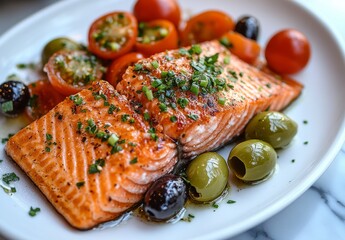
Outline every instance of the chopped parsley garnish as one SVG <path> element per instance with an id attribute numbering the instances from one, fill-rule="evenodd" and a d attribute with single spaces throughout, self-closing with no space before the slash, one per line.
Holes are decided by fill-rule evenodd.
<path id="1" fill-rule="evenodd" d="M 158 139 L 158 135 L 157 137 L 155 128 L 151 127 L 153 128 L 150 128 L 148 132 L 150 133 L 151 139 L 153 139 L 155 141 L 159 140 Z"/>
<path id="2" fill-rule="evenodd" d="M 214 202 L 212 205 L 212 207 L 217 209 L 218 207 L 219 209 L 219 205 Z"/>
<path id="3" fill-rule="evenodd" d="M 237 202 L 233 200 L 229 200 L 228 199 L 227 204 L 233 204 Z"/>
<path id="4" fill-rule="evenodd" d="M 179 98 L 177 101 L 177 102 L 180 106 L 181 108 L 185 108 L 188 104 L 189 103 L 188 99 L 184 98 Z"/>
<path id="5" fill-rule="evenodd" d="M 83 103 L 83 98 L 81 97 L 77 94 L 78 95 L 72 95 L 70 96 L 70 100 L 72 100 L 76 106 L 82 105 Z"/>
<path id="6" fill-rule="evenodd" d="M 116 134 L 111 134 L 109 138 L 108 139 L 108 144 L 114 147 L 117 142 L 118 142 L 119 138 Z"/>
<path id="7" fill-rule="evenodd" d="M 151 62 L 152 67 L 156 69 L 159 67 L 159 63 L 155 60 Z"/>
<path id="8" fill-rule="evenodd" d="M 110 105 L 108 110 L 108 114 L 113 114 L 113 112 L 117 109 L 115 105 L 111 104 Z"/>
<path id="9" fill-rule="evenodd" d="M 124 149 L 121 147 L 122 146 L 117 145 L 113 146 L 113 148 L 111 150 L 111 154 L 113 154 L 121 151 Z"/>
<path id="10" fill-rule="evenodd" d="M 15 66 L 19 69 L 25 69 L 27 68 L 31 69 L 35 69 L 36 68 L 36 64 L 32 63 L 24 64 L 26 63 L 20 63 Z"/>
<path id="11" fill-rule="evenodd" d="M 291 162 L 294 163 L 295 161 L 295 159 L 292 159 Z"/>
<path id="12" fill-rule="evenodd" d="M 226 99 L 224 98 L 220 98 L 222 97 L 218 98 L 218 103 L 221 105 L 225 105 Z"/>
<path id="13" fill-rule="evenodd" d="M 10 133 L 10 135 L 9 133 L 7 138 L 3 138 L 1 139 L 1 143 L 4 144 L 13 136 L 15 135 L 13 134 Z"/>
<path id="14" fill-rule="evenodd" d="M 8 187 L 1 185 L 0 186 L 3 190 L 5 193 L 9 194 L 16 193 L 16 188 L 14 187 Z"/>
<path id="15" fill-rule="evenodd" d="M 303 124 L 308 124 L 308 121 L 307 120 L 303 120 Z"/>
<path id="16" fill-rule="evenodd" d="M 224 46 L 228 48 L 232 48 L 233 46 L 233 44 L 227 39 L 229 38 L 224 37 L 220 39 L 219 42 Z"/>
<path id="17" fill-rule="evenodd" d="M 6 113 L 9 112 L 13 111 L 14 107 L 13 109 L 13 101 L 8 101 L 1 103 L 1 108 L 2 112 Z"/>
<path id="18" fill-rule="evenodd" d="M 78 189 L 79 189 L 86 184 L 85 183 L 84 181 L 80 181 L 82 182 L 77 182 L 76 185 Z"/>
<path id="19" fill-rule="evenodd" d="M 149 121 L 150 120 L 150 116 L 148 112 L 144 112 L 144 115 L 143 113 L 144 120 Z"/>
<path id="20" fill-rule="evenodd" d="M 138 63 L 134 65 L 134 71 L 139 71 L 143 70 L 143 65 Z"/>
<path id="21" fill-rule="evenodd" d="M 52 140 L 52 135 L 48 133 L 46 135 L 46 140 L 48 141 Z"/>
<path id="22" fill-rule="evenodd" d="M 30 207 L 30 209 L 28 213 L 31 217 L 32 217 L 36 216 L 39 211 L 40 213 L 40 208 L 36 208 Z"/>
<path id="23" fill-rule="evenodd" d="M 170 117 L 170 121 L 174 123 L 175 122 L 177 121 L 177 117 L 173 115 L 173 116 Z"/>
<path id="24" fill-rule="evenodd" d="M 142 92 L 144 93 L 146 97 L 149 101 L 153 100 L 153 95 L 152 90 L 150 90 L 147 86 L 143 86 L 142 88 Z"/>
<path id="25" fill-rule="evenodd" d="M 92 174 L 99 173 L 105 165 L 105 160 L 103 159 L 97 159 L 93 165 L 92 163 L 89 167 L 89 174 Z"/>
<path id="26" fill-rule="evenodd" d="M 310 142 L 306 141 L 302 144 L 306 145 Z"/>
<path id="27" fill-rule="evenodd" d="M 195 114 L 188 114 L 187 117 L 195 121 L 198 120 L 199 116 Z"/>
<path id="28" fill-rule="evenodd" d="M 50 147 L 45 147 L 45 152 L 50 152 L 51 151 Z"/>
<path id="29" fill-rule="evenodd" d="M 78 132 L 80 132 L 83 126 L 81 122 L 79 120 L 77 123 L 77 128 Z"/>
<path id="30" fill-rule="evenodd" d="M 127 122 L 130 116 L 129 114 L 124 114 L 122 115 L 121 116 L 121 121 L 123 122 Z"/>
<path id="31" fill-rule="evenodd" d="M 132 161 L 131 159 L 129 163 L 132 165 L 132 164 L 136 164 L 138 161 L 137 157 L 133 158 Z"/>
<path id="32" fill-rule="evenodd" d="M 6 183 L 7 184 L 9 184 L 13 182 L 19 181 L 21 179 L 13 172 L 11 173 L 9 173 L 3 174 L 2 179 L 2 181 Z"/>

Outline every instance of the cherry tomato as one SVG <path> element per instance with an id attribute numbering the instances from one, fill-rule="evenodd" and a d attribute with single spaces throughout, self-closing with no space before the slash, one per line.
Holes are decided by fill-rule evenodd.
<path id="1" fill-rule="evenodd" d="M 62 50 L 52 55 L 48 62 L 45 66 L 44 70 L 47 74 L 49 81 L 58 92 L 66 96 L 69 95 L 74 94 L 89 86 L 92 82 L 96 80 L 100 80 L 103 76 L 104 68 L 96 57 L 84 51 L 72 51 Z"/>
<path id="2" fill-rule="evenodd" d="M 106 80 L 115 87 L 116 87 L 117 83 L 122 79 L 122 76 L 125 72 L 127 68 L 135 63 L 144 57 L 141 53 L 133 52 L 122 56 L 114 60 L 107 69 Z"/>
<path id="3" fill-rule="evenodd" d="M 187 21 L 185 28 L 181 31 L 180 36 L 181 45 L 186 46 L 197 43 L 211 40 L 220 38 L 224 34 L 229 31 L 234 29 L 235 23 L 233 19 L 228 15 L 222 12 L 218 11 L 206 11 L 194 16 Z"/>
<path id="4" fill-rule="evenodd" d="M 131 13 L 125 12 L 113 12 L 100 17 L 95 20 L 92 24 L 89 30 L 88 36 L 89 50 L 96 55 L 101 58 L 108 59 L 114 59 L 130 51 L 133 47 L 136 41 L 137 33 L 137 21 L 135 17 Z"/>
<path id="5" fill-rule="evenodd" d="M 176 29 L 172 23 L 166 20 L 156 20 L 146 23 L 141 23 L 139 27 L 139 34 L 136 45 L 136 49 L 137 51 L 147 55 L 151 55 L 156 53 L 178 48 L 178 35 Z"/>
<path id="6" fill-rule="evenodd" d="M 220 40 L 220 41 L 224 46 L 228 47 L 231 52 L 242 60 L 250 64 L 253 64 L 258 58 L 260 54 L 260 48 L 259 44 L 255 41 L 247 38 L 242 35 L 242 34 L 235 32 L 227 32 Z"/>
<path id="7" fill-rule="evenodd" d="M 305 35 L 298 31 L 294 29 L 286 29 L 277 33 L 271 38 L 266 46 L 265 51 L 265 57 L 269 68 L 275 72 L 281 74 L 293 74 L 298 72 L 302 70 L 307 64 L 309 60 L 311 53 L 311 49 L 310 44 L 308 40 Z"/>
<path id="8" fill-rule="evenodd" d="M 43 79 L 30 84 L 28 86 L 30 94 L 29 106 L 26 109 L 26 114 L 32 121 L 37 119 L 44 115 L 59 103 L 65 99 L 65 96 L 56 91 L 47 79 Z"/>
<path id="9" fill-rule="evenodd" d="M 138 0 L 134 7 L 134 14 L 139 22 L 148 22 L 154 20 L 160 19 L 164 19 L 169 21 L 173 23 L 178 30 L 181 17 L 181 11 L 179 6 L 176 0 Z"/>

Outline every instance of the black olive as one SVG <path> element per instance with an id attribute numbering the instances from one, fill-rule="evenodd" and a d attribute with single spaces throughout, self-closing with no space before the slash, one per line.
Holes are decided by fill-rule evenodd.
<path id="1" fill-rule="evenodd" d="M 163 221 L 168 220 L 173 217 L 182 210 L 186 202 L 187 198 L 187 188 L 185 183 L 182 178 L 174 175 L 170 174 L 162 177 L 153 183 L 146 193 L 144 198 L 143 209 L 145 213 L 151 220 L 156 221 Z"/>
<path id="2" fill-rule="evenodd" d="M 254 17 L 252 16 L 244 16 L 238 20 L 235 26 L 235 30 L 234 31 L 239 33 L 248 38 L 256 41 L 258 39 L 259 33 L 259 24 L 258 20 Z"/>
<path id="3" fill-rule="evenodd" d="M 28 87 L 23 83 L 19 81 L 11 80 L 0 85 L 0 112 L 6 116 L 13 117 L 17 115 L 24 110 L 24 109 L 28 104 L 30 97 L 30 95 Z"/>

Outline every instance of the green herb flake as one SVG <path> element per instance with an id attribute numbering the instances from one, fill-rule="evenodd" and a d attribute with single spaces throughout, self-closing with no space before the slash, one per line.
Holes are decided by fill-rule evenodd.
<path id="1" fill-rule="evenodd" d="M 226 56 L 223 61 L 225 65 L 226 64 L 229 64 L 230 62 L 230 57 L 228 56 Z"/>
<path id="2" fill-rule="evenodd" d="M 2 175 L 2 181 L 6 183 L 7 184 L 9 184 L 13 182 L 19 181 L 21 179 L 13 172 L 11 173 L 7 173 Z"/>
<path id="3" fill-rule="evenodd" d="M 306 141 L 302 144 L 307 145 L 308 145 L 308 143 L 310 142 Z"/>
<path id="4" fill-rule="evenodd" d="M 308 124 L 308 121 L 307 120 L 303 120 L 303 124 Z"/>
<path id="5" fill-rule="evenodd" d="M 32 217 L 36 216 L 39 211 L 40 213 L 40 208 L 36 208 L 30 207 L 30 209 L 28 213 L 31 217 Z"/>
<path id="6" fill-rule="evenodd" d="M 174 115 L 170 117 L 170 121 L 174 123 L 174 122 L 178 122 L 176 121 L 178 120 L 176 116 L 175 117 Z"/>
<path id="7" fill-rule="evenodd" d="M 202 53 L 202 49 L 200 45 L 193 45 L 188 51 L 188 53 L 192 54 L 190 55 L 195 54 L 200 55 Z"/>
<path id="8" fill-rule="evenodd" d="M 145 121 L 149 121 L 150 119 L 150 114 L 147 112 L 146 112 L 143 114 L 144 118 Z"/>
<path id="9" fill-rule="evenodd" d="M 3 113 L 5 113 L 13 111 L 14 107 L 13 109 L 13 101 L 7 101 L 2 103 L 1 104 L 1 109 Z"/>
<path id="10" fill-rule="evenodd" d="M 123 148 L 121 146 L 117 145 L 115 145 L 111 150 L 111 154 L 114 154 L 123 150 Z"/>
<path id="11" fill-rule="evenodd" d="M 143 70 L 143 65 L 138 63 L 134 65 L 134 71 L 139 71 Z"/>
<path id="12" fill-rule="evenodd" d="M 118 142 L 119 138 L 116 134 L 111 134 L 109 138 L 108 139 L 108 144 L 114 147 L 117 142 Z"/>
<path id="13" fill-rule="evenodd" d="M 3 138 L 1 139 L 1 143 L 4 144 L 13 136 L 15 135 L 11 133 L 10 134 L 9 133 L 7 138 Z"/>
<path id="14" fill-rule="evenodd" d="M 144 93 L 146 97 L 149 101 L 153 100 L 153 95 L 152 90 L 150 90 L 147 86 L 143 86 L 142 88 L 142 92 Z"/>
<path id="15" fill-rule="evenodd" d="M 84 102 L 83 103 L 83 98 L 81 97 L 77 94 L 78 95 L 72 95 L 69 97 L 71 101 L 72 100 L 76 106 L 79 106 L 83 104 Z"/>
<path id="16" fill-rule="evenodd" d="M 166 104 L 162 103 L 160 103 L 159 106 L 161 112 L 167 112 L 167 108 Z"/>
<path id="17" fill-rule="evenodd" d="M 50 147 L 45 147 L 45 152 L 50 152 L 51 151 Z"/>
<path id="18" fill-rule="evenodd" d="M 93 165 L 92 163 L 89 167 L 88 173 L 91 174 L 99 173 L 105 165 L 105 160 L 103 159 L 97 159 Z"/>
<path id="19" fill-rule="evenodd" d="M 156 69 L 160 68 L 159 67 L 159 63 L 155 60 L 151 62 L 151 66 Z"/>
<path id="20" fill-rule="evenodd" d="M 228 199 L 227 204 L 233 204 L 237 202 L 233 200 L 229 200 Z"/>
<path id="21" fill-rule="evenodd" d="M 214 202 L 212 205 L 212 207 L 217 209 L 218 207 L 219 209 L 219 205 Z"/>
<path id="22" fill-rule="evenodd" d="M 4 160 L 0 159 L 0 163 L 4 162 L 2 161 Z"/>
<path id="23" fill-rule="evenodd" d="M 46 135 L 46 141 L 51 141 L 52 139 L 52 135 L 48 133 Z"/>
<path id="24" fill-rule="evenodd" d="M 116 106 L 112 104 L 111 103 L 108 110 L 108 114 L 114 114 L 112 113 L 116 110 Z"/>
<path id="25" fill-rule="evenodd" d="M 85 185 L 85 182 L 83 181 L 79 182 L 77 182 L 76 185 L 78 189 L 79 189 Z"/>
<path id="26" fill-rule="evenodd" d="M 188 104 L 189 103 L 188 99 L 184 98 L 179 98 L 177 101 L 177 102 L 180 106 L 181 108 L 185 108 Z"/>
<path id="27" fill-rule="evenodd" d="M 199 116 L 195 114 L 188 114 L 187 117 L 195 121 L 198 120 Z"/>
<path id="28" fill-rule="evenodd" d="M 292 158 L 291 163 L 295 163 L 295 159 L 293 159 Z"/>
<path id="29" fill-rule="evenodd" d="M 137 157 L 133 158 L 132 161 L 131 159 L 129 163 L 132 165 L 132 164 L 136 164 L 138 161 Z"/>
<path id="30" fill-rule="evenodd" d="M 130 116 L 129 114 L 124 114 L 122 115 L 121 116 L 121 121 L 123 122 L 127 122 Z"/>
<path id="31" fill-rule="evenodd" d="M 229 48 L 233 47 L 232 43 L 227 39 L 229 38 L 224 37 L 220 39 L 219 42 L 224 46 L 228 48 Z"/>
<path id="32" fill-rule="evenodd" d="M 225 105 L 226 101 L 226 99 L 221 97 L 219 98 L 218 99 L 218 103 L 223 106 Z"/>

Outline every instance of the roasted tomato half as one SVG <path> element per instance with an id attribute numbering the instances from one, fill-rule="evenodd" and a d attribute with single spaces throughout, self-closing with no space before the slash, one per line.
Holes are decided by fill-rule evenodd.
<path id="1" fill-rule="evenodd" d="M 133 14 L 126 12 L 113 12 L 100 17 L 95 20 L 92 24 L 89 30 L 88 37 L 89 50 L 96 55 L 101 58 L 108 59 L 114 59 L 130 51 L 133 47 L 136 41 L 137 33 L 137 21 Z"/>
<path id="2" fill-rule="evenodd" d="M 31 121 L 38 119 L 44 115 L 59 103 L 65 99 L 65 96 L 56 91 L 54 87 L 50 83 L 47 79 L 42 79 L 28 85 L 30 96 L 29 105 L 26 109 L 26 113 Z"/>
<path id="3" fill-rule="evenodd" d="M 139 34 L 137 40 L 136 46 L 136 50 L 146 55 L 150 55 L 167 50 L 176 49 L 178 46 L 178 35 L 176 29 L 172 23 L 166 20 L 156 20 L 146 23 L 139 23 Z"/>
<path id="4" fill-rule="evenodd" d="M 143 54 L 135 52 L 133 52 L 122 56 L 114 60 L 107 69 L 106 80 L 115 87 L 116 87 L 117 83 L 122 79 L 122 76 L 125 72 L 127 68 L 135 63 L 139 60 L 143 58 L 144 58 Z"/>
<path id="5" fill-rule="evenodd" d="M 146 22 L 159 19 L 164 19 L 172 22 L 178 29 L 181 18 L 181 11 L 179 6 L 176 0 L 138 0 L 134 6 L 134 14 L 138 21 L 139 22 Z"/>
<path id="6" fill-rule="evenodd" d="M 228 15 L 222 12 L 218 11 L 206 11 L 194 16 L 188 20 L 185 26 L 182 30 L 180 34 L 180 40 L 182 46 L 187 46 L 198 43 L 211 40 L 220 38 L 224 34 L 229 31 L 234 29 L 235 23 L 233 19 Z"/>
<path id="7" fill-rule="evenodd" d="M 236 32 L 229 32 L 225 34 L 220 38 L 220 42 L 230 50 L 231 52 L 242 60 L 250 64 L 254 64 L 258 58 L 260 54 L 261 49 L 259 44 L 255 41 L 251 39 L 247 38 L 241 34 Z"/>
<path id="8" fill-rule="evenodd" d="M 89 86 L 93 81 L 101 79 L 105 70 L 105 69 L 97 58 L 97 57 L 87 52 L 83 51 L 68 51 L 64 50 L 56 53 L 52 55 L 47 64 L 45 65 L 44 70 L 47 74 L 50 82 L 55 89 L 61 94 L 65 95 L 65 96 L 69 95 L 74 94 Z"/>

